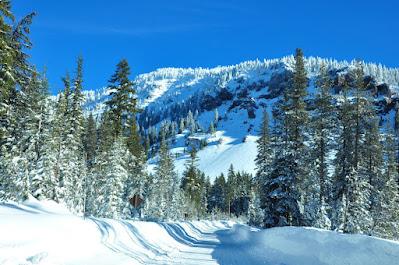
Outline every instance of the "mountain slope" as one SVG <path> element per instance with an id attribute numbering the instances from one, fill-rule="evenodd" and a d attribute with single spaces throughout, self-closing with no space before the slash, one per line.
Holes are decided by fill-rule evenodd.
<path id="1" fill-rule="evenodd" d="M 198 152 L 200 169 L 212 178 L 221 173 L 225 173 L 232 163 L 236 169 L 254 173 L 255 169 L 254 160 L 256 153 L 255 139 L 264 107 L 270 112 L 274 105 L 288 85 L 294 62 L 294 57 L 290 56 L 278 59 L 259 61 L 249 61 L 234 66 L 218 67 L 211 69 L 198 68 L 194 69 L 166 68 L 138 76 L 135 81 L 139 101 L 142 111 L 138 119 L 143 136 L 152 131 L 159 133 L 160 128 L 168 122 L 174 122 L 178 124 L 181 119 L 185 119 L 190 111 L 194 114 L 200 129 L 200 134 L 190 134 L 186 132 L 177 136 L 176 141 L 171 141 L 172 152 L 176 154 L 177 159 L 176 163 L 179 173 L 184 169 L 184 164 L 188 157 L 187 151 L 193 142 L 195 137 L 207 142 L 207 146 Z M 392 118 L 396 110 L 397 94 L 399 90 L 399 69 L 390 69 L 380 65 L 364 63 L 365 81 L 373 94 L 383 119 Z M 305 61 L 309 79 L 309 99 L 311 100 L 315 91 L 314 86 L 315 78 L 322 64 L 327 65 L 331 76 L 336 82 L 335 93 L 339 94 L 338 78 L 347 74 L 349 70 L 355 66 L 355 62 L 339 61 L 310 57 Z M 109 93 L 106 89 L 95 91 L 86 91 L 87 98 L 86 111 L 93 111 L 96 116 L 100 116 L 105 107 L 103 103 Z M 220 113 L 215 135 L 206 135 L 207 130 L 213 120 L 215 109 Z M 156 157 L 149 160 L 150 168 L 156 161 Z"/>

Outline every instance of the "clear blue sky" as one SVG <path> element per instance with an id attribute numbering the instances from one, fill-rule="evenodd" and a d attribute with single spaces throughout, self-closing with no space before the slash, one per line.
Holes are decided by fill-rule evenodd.
<path id="1" fill-rule="evenodd" d="M 347 59 L 359 58 L 367 61 L 378 62 L 393 67 L 399 66 L 399 5 L 397 0 L 336 0 L 332 1 L 314 0 L 240 0 L 115 0 L 109 1 L 95 0 L 13 0 L 14 12 L 19 16 L 32 10 L 38 13 L 33 24 L 31 38 L 34 44 L 31 61 L 40 68 L 45 65 L 48 69 L 48 75 L 53 93 L 62 86 L 60 77 L 68 70 L 73 71 L 76 57 L 81 54 L 85 61 L 85 88 L 94 89 L 104 86 L 115 68 L 115 64 L 122 58 L 128 59 L 133 71 L 133 76 L 154 70 L 160 67 L 208 67 L 233 64 L 247 60 L 279 57 L 291 54 L 297 46 L 303 48 L 306 55 Z"/>

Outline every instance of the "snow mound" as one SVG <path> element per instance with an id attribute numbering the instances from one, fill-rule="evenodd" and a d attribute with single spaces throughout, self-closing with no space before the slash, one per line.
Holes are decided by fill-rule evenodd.
<path id="1" fill-rule="evenodd" d="M 346 235 L 317 229 L 290 227 L 261 230 L 228 221 L 203 221 L 163 223 L 89 218 L 85 219 L 68 213 L 64 207 L 48 201 L 42 202 L 30 198 L 25 204 L 18 204 L 10 202 L 0 204 L 0 264 L 7 265 L 35 264 L 46 265 L 67 265 L 152 264 L 224 264 L 274 264 L 297 265 L 329 264 L 370 265 L 374 264 L 389 265 L 397 264 L 399 257 L 399 243 L 361 235 Z"/>
<path id="2" fill-rule="evenodd" d="M 294 265 L 325 264 L 349 264 L 353 265 L 376 264 L 397 264 L 399 257 L 399 246 L 398 242 L 380 239 L 363 235 L 351 235 L 338 233 L 314 228 L 296 227 L 286 227 L 261 230 L 254 229 L 247 226 L 239 225 L 235 225 L 232 229 L 226 232 L 222 232 L 220 237 L 221 245 L 225 245 L 230 244 L 232 249 L 241 254 L 243 264 L 290 264 Z M 216 259 L 223 256 L 225 252 L 216 250 L 214 254 Z"/>

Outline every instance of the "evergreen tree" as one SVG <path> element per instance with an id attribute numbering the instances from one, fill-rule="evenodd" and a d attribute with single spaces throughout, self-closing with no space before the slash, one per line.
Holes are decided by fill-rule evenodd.
<path id="1" fill-rule="evenodd" d="M 384 171 L 380 177 L 374 181 L 374 186 L 372 187 L 372 191 L 375 195 L 373 197 L 373 202 L 372 215 L 373 219 L 372 234 L 377 236 L 395 239 L 399 239 L 399 189 L 397 181 L 398 175 L 396 168 L 396 159 L 397 149 L 392 130 L 388 128 L 384 144 L 384 154 L 385 160 L 384 167 Z"/>
<path id="2" fill-rule="evenodd" d="M 268 113 L 264 110 L 259 139 L 257 141 L 257 154 L 255 162 L 257 168 L 256 177 L 255 179 L 257 183 L 261 187 L 260 197 L 261 207 L 264 208 L 267 202 L 266 197 L 268 196 L 264 192 L 263 188 L 267 180 L 268 174 L 270 173 L 270 169 L 272 160 L 272 152 L 270 135 L 269 130 L 269 118 Z"/>
<path id="3" fill-rule="evenodd" d="M 173 186 L 173 182 L 175 178 L 176 172 L 175 174 L 174 163 L 172 156 L 169 151 L 167 143 L 164 138 L 161 142 L 161 146 L 159 152 L 159 156 L 158 163 L 155 169 L 155 173 L 152 178 L 149 194 L 147 197 L 145 210 L 147 215 L 155 219 L 162 220 L 168 219 L 168 208 L 173 198 L 172 190 Z"/>
<path id="4" fill-rule="evenodd" d="M 0 1 L 0 103 L 0 155 L 8 156 L 8 154 L 3 154 L 12 148 L 11 146 L 17 139 L 12 130 L 18 129 L 18 125 L 14 117 L 14 112 L 17 107 L 16 102 L 19 94 L 17 87 L 27 87 L 34 72 L 27 59 L 28 55 L 25 53 L 27 49 L 31 48 L 32 44 L 29 39 L 28 35 L 30 32 L 30 26 L 35 13 L 32 13 L 22 18 L 20 21 L 16 22 L 14 16 L 11 11 L 11 4 L 9 0 Z"/>
<path id="5" fill-rule="evenodd" d="M 217 127 L 219 120 L 219 114 L 217 109 L 215 109 L 214 112 L 214 123 L 216 127 Z"/>
<path id="6" fill-rule="evenodd" d="M 285 91 L 284 95 L 284 99 L 277 104 L 278 109 L 275 112 L 275 124 L 273 133 L 275 138 L 273 146 L 275 153 L 269 174 L 266 178 L 263 189 L 265 194 L 265 199 L 268 203 L 265 207 L 265 219 L 264 223 L 266 227 L 293 225 L 301 225 L 303 221 L 301 210 L 303 205 L 306 192 L 306 188 L 304 184 L 308 174 L 306 163 L 307 159 L 306 155 L 308 151 L 305 142 L 305 136 L 308 120 L 308 114 L 306 108 L 305 98 L 307 94 L 307 77 L 302 50 L 297 49 L 295 56 L 295 66 L 291 84 Z"/>
<path id="7" fill-rule="evenodd" d="M 237 180 L 233 165 L 231 164 L 228 171 L 227 178 L 227 196 L 226 198 L 228 210 L 228 214 L 231 215 L 232 213 L 232 205 L 233 201 L 237 198 Z"/>
<path id="8" fill-rule="evenodd" d="M 204 180 L 201 179 L 201 173 L 197 166 L 198 159 L 196 155 L 196 149 L 192 148 L 190 155 L 190 160 L 187 161 L 185 171 L 183 172 L 183 176 L 181 182 L 181 187 L 185 192 L 186 196 L 192 204 L 193 209 L 198 218 L 200 210 L 201 206 L 202 190 L 202 185 L 201 185 Z"/>
<path id="9" fill-rule="evenodd" d="M 227 212 L 228 210 L 227 202 L 226 201 L 228 189 L 227 191 L 227 184 L 225 178 L 223 174 L 219 175 L 221 176 L 216 177 L 213 184 L 210 189 L 208 197 L 208 210 L 211 212 L 215 209 L 219 210 L 223 212 Z"/>
<path id="10" fill-rule="evenodd" d="M 115 141 L 106 158 L 103 171 L 104 172 L 105 184 L 102 188 L 103 188 L 102 192 L 104 199 L 104 203 L 100 212 L 100 216 L 111 218 L 121 218 L 124 205 L 122 193 L 123 195 L 124 187 L 125 183 L 128 178 L 129 174 L 127 168 L 129 152 L 126 147 L 125 144 L 121 138 L 120 138 Z"/>
<path id="11" fill-rule="evenodd" d="M 327 203 L 331 197 L 330 193 L 331 187 L 331 180 L 328 168 L 329 167 L 328 158 L 332 149 L 332 141 L 334 133 L 334 128 L 335 120 L 334 109 L 332 101 L 332 96 L 329 91 L 332 85 L 332 82 L 326 67 L 322 64 L 319 76 L 316 83 L 318 90 L 315 100 L 315 110 L 312 119 L 312 139 L 314 142 L 312 152 L 312 159 L 314 162 L 314 169 L 307 181 L 308 191 L 305 207 L 306 218 L 317 227 L 329 229 L 331 224 L 327 212 L 329 206 Z"/>
<path id="12" fill-rule="evenodd" d="M 133 82 L 129 78 L 130 72 L 130 68 L 126 60 L 121 60 L 117 65 L 116 71 L 109 81 L 109 89 L 111 90 L 110 99 L 107 103 L 113 123 L 115 137 L 120 135 L 124 135 L 126 132 L 128 121 L 129 119 L 133 119 L 130 125 L 135 127 L 135 119 L 133 118 L 137 112 L 136 99 L 136 93 L 133 87 Z"/>
<path id="13" fill-rule="evenodd" d="M 252 189 L 250 195 L 250 203 L 248 209 L 248 216 L 249 222 L 248 220 L 249 225 L 259 227 L 263 225 L 263 221 L 264 217 L 263 211 L 261 207 L 261 203 L 258 192 L 257 193 L 255 189 Z"/>
<path id="14" fill-rule="evenodd" d="M 92 113 L 91 112 L 85 123 L 86 124 L 84 132 L 84 146 L 87 165 L 89 169 L 93 167 L 94 162 L 96 154 L 97 144 L 97 132 L 96 123 L 93 117 Z"/>

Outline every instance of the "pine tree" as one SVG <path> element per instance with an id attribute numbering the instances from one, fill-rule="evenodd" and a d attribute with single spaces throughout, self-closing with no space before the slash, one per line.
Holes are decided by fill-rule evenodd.
<path id="1" fill-rule="evenodd" d="M 89 169 L 93 167 L 94 162 L 96 154 L 97 144 L 97 132 L 96 123 L 93 117 L 92 113 L 91 112 L 85 123 L 86 124 L 84 132 L 84 147 L 86 159 L 87 166 Z"/>
<path id="2" fill-rule="evenodd" d="M 373 200 L 374 201 L 372 211 L 373 223 L 372 230 L 372 234 L 377 236 L 390 238 L 393 239 L 399 239 L 399 189 L 397 181 L 398 175 L 396 168 L 396 159 L 397 149 L 392 130 L 388 128 L 384 144 L 384 154 L 385 160 L 384 167 L 384 171 L 380 177 L 374 181 L 374 186 L 372 187 L 374 195 Z"/>
<path id="3" fill-rule="evenodd" d="M 76 79 L 74 81 L 74 90 L 71 89 L 71 81 L 68 74 L 64 80 L 65 87 L 64 92 L 60 97 L 57 107 L 54 128 L 55 138 L 57 142 L 56 147 L 57 164 L 55 166 L 55 174 L 58 179 L 59 186 L 57 190 L 57 200 L 66 204 L 72 211 L 80 212 L 84 210 L 84 203 L 86 194 L 85 190 L 85 180 L 87 171 L 83 143 L 83 119 L 82 104 L 83 98 L 81 94 L 82 74 L 82 61 L 78 58 Z"/>
<path id="4" fill-rule="evenodd" d="M 263 221 L 264 217 L 263 211 L 261 207 L 261 203 L 258 192 L 257 193 L 255 189 L 252 189 L 250 195 L 250 203 L 248 209 L 248 216 L 249 222 L 248 220 L 249 225 L 253 226 L 260 227 L 263 225 Z"/>
<path id="5" fill-rule="evenodd" d="M 117 65 L 116 71 L 109 81 L 109 88 L 111 92 L 110 96 L 111 96 L 110 100 L 107 103 L 113 123 L 114 129 L 114 133 L 115 137 L 125 134 L 127 128 L 128 120 L 133 118 L 137 112 L 136 101 L 135 95 L 136 93 L 133 87 L 133 82 L 129 78 L 130 72 L 130 68 L 127 61 L 123 59 Z M 135 119 L 130 125 L 134 126 Z"/>
<path id="6" fill-rule="evenodd" d="M 201 195 L 202 188 L 201 173 L 197 167 L 198 157 L 197 159 L 195 147 L 190 151 L 190 160 L 187 161 L 185 171 L 183 172 L 183 176 L 181 182 L 181 187 L 185 192 L 186 196 L 193 205 L 194 211 L 197 216 L 199 216 L 201 205 Z"/>
<path id="7" fill-rule="evenodd" d="M 179 128 L 179 132 L 180 134 L 183 133 L 183 132 L 185 128 L 185 124 L 184 119 L 180 119 Z"/>
<path id="8" fill-rule="evenodd" d="M 130 121 L 130 127 L 129 134 L 127 140 L 127 146 L 132 155 L 136 157 L 140 157 L 144 151 L 142 146 L 140 137 L 139 133 L 135 116 L 133 116 Z"/>
<path id="9" fill-rule="evenodd" d="M 105 185 L 102 187 L 103 189 L 102 193 L 104 198 L 104 203 L 100 212 L 100 216 L 111 218 L 120 218 L 122 215 L 124 204 L 123 198 L 124 186 L 129 174 L 127 168 L 129 152 L 126 147 L 124 141 L 120 138 L 115 141 L 106 158 L 104 168 L 103 170 L 105 179 Z"/>
<path id="10" fill-rule="evenodd" d="M 340 107 L 339 118 L 341 127 L 340 132 L 338 148 L 338 152 L 336 158 L 336 173 L 333 190 L 334 209 L 333 218 L 333 228 L 339 230 L 350 233 L 368 232 L 371 224 L 370 209 L 370 197 L 371 185 L 370 180 L 372 179 L 374 167 L 369 155 L 363 155 L 371 152 L 365 144 L 366 139 L 371 144 L 378 144 L 374 135 L 378 135 L 378 130 L 374 124 L 374 133 L 369 133 L 367 138 L 366 128 L 373 128 L 370 122 L 373 120 L 373 109 L 370 105 L 370 100 L 366 97 L 364 89 L 363 74 L 362 66 L 359 63 L 356 68 L 350 74 L 353 81 L 354 96 L 352 101 L 350 101 L 347 94 L 351 87 L 350 78 L 343 79 L 343 101 Z M 381 159 L 376 158 L 376 161 Z"/>
<path id="11" fill-rule="evenodd" d="M 328 168 L 329 167 L 328 158 L 332 149 L 332 141 L 334 133 L 334 124 L 336 124 L 334 112 L 334 107 L 332 101 L 332 96 L 329 91 L 332 85 L 332 82 L 326 67 L 322 64 L 319 76 L 316 83 L 318 90 L 315 100 L 315 110 L 311 121 L 312 135 L 312 139 L 314 142 L 311 155 L 314 162 L 314 169 L 307 181 L 308 191 L 305 207 L 306 217 L 309 223 L 313 222 L 315 226 L 320 228 L 329 229 L 331 224 L 327 212 L 329 207 L 328 202 L 331 197 L 330 191 L 331 189 L 331 180 Z"/>
<path id="12" fill-rule="evenodd" d="M 308 114 L 306 107 L 305 98 L 307 94 L 306 88 L 308 84 L 303 55 L 302 50 L 297 49 L 295 56 L 295 64 L 294 71 L 290 86 L 285 90 L 284 99 L 277 104 L 278 109 L 275 112 L 275 125 L 273 129 L 274 141 L 273 145 L 275 153 L 270 171 L 264 182 L 264 196 L 268 202 L 265 208 L 265 219 L 264 223 L 266 227 L 293 225 L 299 225 L 303 224 L 303 219 L 301 211 L 306 192 L 305 181 L 308 175 L 308 171 L 306 166 L 307 160 L 306 154 L 308 150 L 305 144 L 305 136 L 308 120 Z"/>
<path id="13" fill-rule="evenodd" d="M 315 103 L 316 109 L 313 118 L 313 129 L 314 127 L 313 140 L 315 141 L 314 156 L 315 160 L 319 186 L 319 202 L 329 199 L 329 190 L 330 188 L 328 170 L 328 156 L 332 148 L 331 141 L 334 132 L 333 128 L 335 121 L 334 112 L 334 108 L 332 104 L 332 97 L 329 91 L 332 85 L 332 82 L 325 66 L 323 65 L 320 71 L 320 76 L 317 83 L 319 90 L 318 94 L 316 96 Z"/>
<path id="14" fill-rule="evenodd" d="M 125 204 L 123 211 L 125 218 L 131 218 L 139 215 L 138 209 L 133 209 L 132 205 L 129 203 L 129 199 L 133 197 L 134 195 L 138 195 L 145 199 L 148 192 L 146 188 L 148 184 L 148 175 L 146 169 L 146 156 L 142 148 L 135 156 L 128 147 L 129 153 L 128 169 L 129 173 L 128 177 L 125 183 L 123 195 L 123 200 Z"/>
<path id="15" fill-rule="evenodd" d="M 219 114 L 217 109 L 215 109 L 214 112 L 214 123 L 216 127 L 217 127 L 219 120 Z"/>
<path id="16" fill-rule="evenodd" d="M 227 198 L 226 196 L 228 210 L 228 214 L 231 215 L 233 210 L 232 207 L 233 202 L 237 197 L 237 180 L 233 165 L 231 164 L 228 171 L 227 178 Z"/>
<path id="17" fill-rule="evenodd" d="M 333 215 L 333 229 L 342 230 L 346 220 L 348 200 L 347 198 L 348 188 L 347 178 L 352 173 L 353 169 L 352 159 L 354 134 L 351 121 L 351 114 L 353 111 L 353 107 L 348 98 L 348 94 L 349 86 L 347 80 L 343 79 L 341 82 L 343 86 L 343 95 L 342 102 L 339 107 L 338 119 L 339 119 L 340 130 L 338 140 L 337 152 L 335 160 L 335 171 L 333 190 L 333 206 L 334 210 Z"/>
<path id="18" fill-rule="evenodd" d="M 161 142 L 161 146 L 159 152 L 159 156 L 158 163 L 155 169 L 155 173 L 152 177 L 151 185 L 149 193 L 149 196 L 147 196 L 145 209 L 147 216 L 159 220 L 166 220 L 168 217 L 168 207 L 173 198 L 172 194 L 173 182 L 175 178 L 176 173 L 174 167 L 174 162 L 169 150 L 168 145 L 164 138 Z"/>
<path id="19" fill-rule="evenodd" d="M 267 202 L 266 197 L 268 196 L 264 192 L 263 188 L 267 180 L 266 180 L 270 171 L 271 164 L 272 160 L 272 152 L 270 135 L 269 130 L 269 118 L 268 113 L 264 110 L 259 139 L 257 141 L 257 155 L 255 161 L 257 169 L 256 176 L 256 181 L 260 188 L 261 187 L 260 195 L 261 207 L 264 208 Z"/>
<path id="20" fill-rule="evenodd" d="M 26 50 L 30 48 L 32 44 L 29 39 L 28 35 L 30 31 L 29 27 L 35 14 L 32 13 L 22 18 L 20 21 L 16 22 L 11 10 L 10 0 L 0 1 L 0 103 L 0 171 L 3 175 L 1 180 L 0 189 L 1 196 L 4 199 L 25 200 L 29 195 L 30 191 L 29 164 L 22 148 L 28 146 L 19 142 L 25 130 L 18 123 L 23 117 L 19 115 L 23 112 L 23 95 L 20 89 L 27 89 L 31 83 L 32 75 L 35 72 L 29 64 L 27 58 Z"/>
<path id="21" fill-rule="evenodd" d="M 25 51 L 31 48 L 32 44 L 29 39 L 28 35 L 30 32 L 30 26 L 35 13 L 32 13 L 22 18 L 20 21 L 16 22 L 14 16 L 11 11 L 11 4 L 9 0 L 0 1 L 0 91 L 0 151 L 0 155 L 11 149 L 12 141 L 17 140 L 13 134 L 13 129 L 18 128 L 18 125 L 13 117 L 15 109 L 18 105 L 15 105 L 18 94 L 17 86 L 22 87 L 27 87 L 34 71 L 28 62 L 28 56 Z"/>
<path id="22" fill-rule="evenodd" d="M 222 174 L 215 179 L 213 184 L 210 189 L 208 197 L 208 209 L 211 213 L 214 209 L 216 209 L 223 212 L 227 212 L 228 210 L 227 201 L 226 203 L 228 189 L 227 191 L 227 184 L 225 178 L 223 174 Z"/>
<path id="23" fill-rule="evenodd" d="M 190 109 L 190 111 L 188 113 L 186 120 L 186 125 L 190 131 L 191 134 L 195 133 L 197 131 L 197 127 L 196 122 L 192 113 Z"/>

